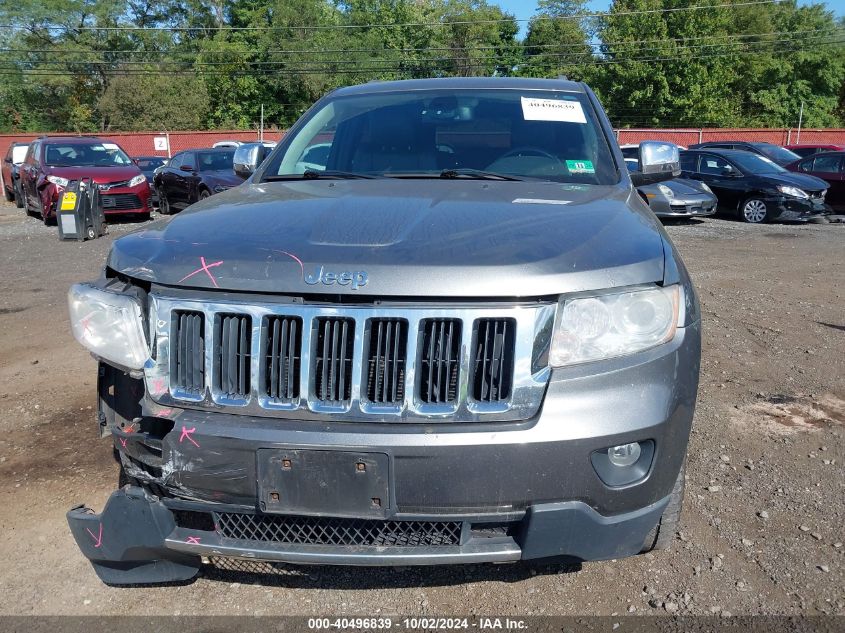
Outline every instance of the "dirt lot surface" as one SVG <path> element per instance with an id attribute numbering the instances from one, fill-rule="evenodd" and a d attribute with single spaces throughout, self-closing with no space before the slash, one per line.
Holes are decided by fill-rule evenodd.
<path id="1" fill-rule="evenodd" d="M 687 492 L 680 530 L 672 550 L 615 562 L 588 563 L 579 568 L 490 565 L 414 569 L 288 568 L 258 572 L 206 567 L 193 585 L 120 589 L 102 585 L 71 539 L 64 516 L 67 509 L 83 501 L 100 511 L 117 480 L 109 442 L 95 439 L 95 363 L 70 335 L 65 296 L 71 282 L 97 277 L 112 239 L 138 227 L 137 223 L 113 225 L 109 237 L 84 244 L 57 241 L 56 230 L 6 204 L 0 207 L 0 529 L 0 614 L 384 614 L 723 614 L 845 614 L 845 258 L 845 225 L 753 226 L 717 219 L 667 226 L 694 277 L 703 304 L 704 352 L 700 396 L 689 453 Z"/>

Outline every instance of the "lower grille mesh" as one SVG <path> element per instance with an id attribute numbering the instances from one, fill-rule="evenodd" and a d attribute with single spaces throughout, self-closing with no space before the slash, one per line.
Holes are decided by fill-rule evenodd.
<path id="1" fill-rule="evenodd" d="M 343 546 L 394 546 L 399 547 L 460 545 L 462 522 L 401 521 L 289 516 L 276 516 L 233 513 L 220 513 L 217 517 L 218 530 L 221 536 L 241 540 L 293 544 Z"/>

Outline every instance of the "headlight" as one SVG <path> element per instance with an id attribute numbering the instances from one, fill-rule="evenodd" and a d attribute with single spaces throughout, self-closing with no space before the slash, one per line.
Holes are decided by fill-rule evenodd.
<path id="1" fill-rule="evenodd" d="M 647 349 L 668 341 L 674 337 L 677 327 L 680 302 L 680 290 L 678 285 L 663 287 L 647 288 L 618 293 L 564 300 L 555 330 L 550 353 L 550 364 L 557 367 L 625 355 Z"/>
<path id="2" fill-rule="evenodd" d="M 663 184 L 658 184 L 657 186 L 659 190 L 666 198 L 670 199 L 674 198 L 674 193 L 671 188 Z"/>
<path id="3" fill-rule="evenodd" d="M 698 181 L 698 184 L 701 189 L 711 194 L 712 195 L 713 193 L 710 187 L 705 183 L 701 181 Z"/>
<path id="4" fill-rule="evenodd" d="M 142 174 L 141 174 L 134 177 L 129 181 L 128 186 L 133 187 L 141 184 L 147 181 L 146 177 Z"/>
<path id="5" fill-rule="evenodd" d="M 69 184 L 69 179 L 57 176 L 52 175 L 48 175 L 46 178 L 48 182 L 50 182 L 58 186 L 63 187 L 67 187 Z"/>
<path id="6" fill-rule="evenodd" d="M 782 194 L 803 199 L 808 199 L 809 195 L 804 191 L 796 187 L 779 185 L 776 189 Z"/>
<path id="7" fill-rule="evenodd" d="M 143 329 L 141 307 L 136 300 L 127 296 L 100 290 L 85 284 L 75 284 L 69 289 L 68 300 L 72 331 L 77 340 L 97 356 L 128 369 L 142 369 L 149 356 Z"/>
<path id="8" fill-rule="evenodd" d="M 230 188 L 229 186 L 221 185 L 215 185 L 213 189 L 215 193 L 220 193 L 229 189 Z"/>

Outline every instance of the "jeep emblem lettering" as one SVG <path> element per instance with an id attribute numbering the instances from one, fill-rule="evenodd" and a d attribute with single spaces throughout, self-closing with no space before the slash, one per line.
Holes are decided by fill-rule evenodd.
<path id="1" fill-rule="evenodd" d="M 313 274 L 304 276 L 304 282 L 310 285 L 315 285 L 319 283 L 326 285 L 335 285 L 350 286 L 352 290 L 356 290 L 368 284 L 368 274 L 364 271 L 345 271 L 337 272 L 325 270 L 323 266 L 321 266 L 315 270 Z"/>

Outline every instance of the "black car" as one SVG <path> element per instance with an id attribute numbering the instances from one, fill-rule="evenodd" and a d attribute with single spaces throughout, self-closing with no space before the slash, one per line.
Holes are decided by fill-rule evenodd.
<path id="1" fill-rule="evenodd" d="M 231 148 L 186 150 L 173 156 L 165 167 L 157 171 L 154 177 L 154 187 L 159 197 L 159 211 L 165 215 L 184 208 L 197 201 L 231 188 L 243 182 L 233 171 L 233 161 L 235 150 Z"/>
<path id="2" fill-rule="evenodd" d="M 773 161 L 779 165 L 784 166 L 800 158 L 798 154 L 778 145 L 770 143 L 764 142 L 732 141 L 712 141 L 690 145 L 688 149 L 717 149 L 740 150 L 750 152 L 761 155 Z"/>
<path id="3" fill-rule="evenodd" d="M 150 183 L 152 199 L 154 204 L 158 206 L 158 197 L 157 192 L 153 184 L 156 170 L 166 165 L 168 159 L 160 156 L 139 156 L 134 158 L 134 161 Z"/>
<path id="4" fill-rule="evenodd" d="M 18 208 L 23 208 L 23 200 L 20 188 L 19 175 L 19 168 L 25 158 L 29 144 L 28 142 L 16 142 L 11 143 L 3 160 L 2 168 L 0 171 L 2 174 L 2 184 L 4 197 L 8 201 L 14 201 Z"/>
<path id="5" fill-rule="evenodd" d="M 681 168 L 683 177 L 705 182 L 717 197 L 719 210 L 737 215 L 746 222 L 755 223 L 776 220 L 797 221 L 831 211 L 824 201 L 828 186 L 825 181 L 809 175 L 790 172 L 764 156 L 740 150 L 689 150 L 681 153 Z"/>

